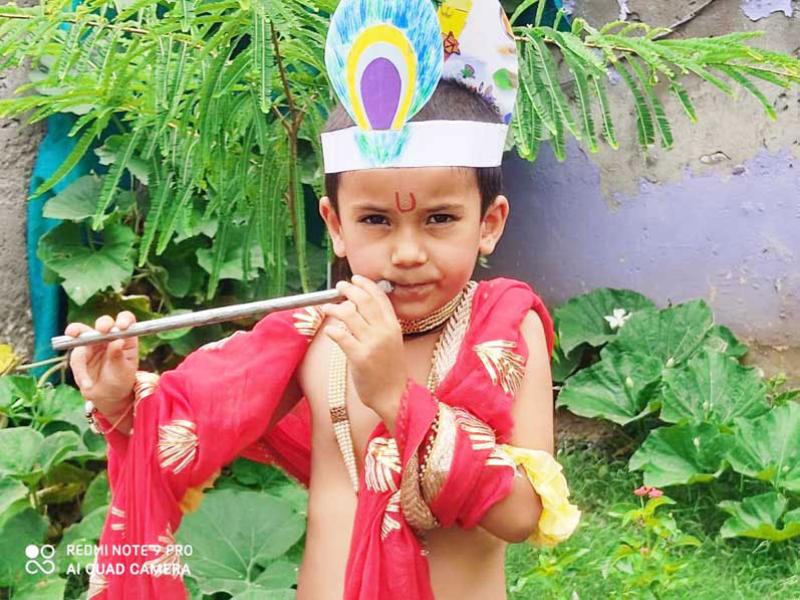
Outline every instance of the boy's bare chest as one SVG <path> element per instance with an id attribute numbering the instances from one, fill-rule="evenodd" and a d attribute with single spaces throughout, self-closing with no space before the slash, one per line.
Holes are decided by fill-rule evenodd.
<path id="1" fill-rule="evenodd" d="M 313 437 L 312 446 L 325 447 L 335 442 L 328 402 L 331 358 L 335 343 L 323 333 L 319 333 L 312 342 L 298 370 L 298 381 L 311 409 Z M 348 373 L 346 381 L 346 403 L 355 453 L 360 463 L 367 440 L 380 421 L 380 417 L 370 408 L 363 404 Z M 438 334 L 434 333 L 405 343 L 404 356 L 398 357 L 397 368 L 405 368 L 409 377 L 420 384 L 424 385 L 429 373 L 434 347 Z M 323 332 L 324 324 L 318 331 Z"/>

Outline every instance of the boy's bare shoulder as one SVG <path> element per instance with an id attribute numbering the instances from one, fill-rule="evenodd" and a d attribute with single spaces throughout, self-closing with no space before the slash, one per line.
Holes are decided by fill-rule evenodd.
<path id="1" fill-rule="evenodd" d="M 295 376 L 303 393 L 309 400 L 320 397 L 321 387 L 327 379 L 320 375 L 327 374 L 332 342 L 322 331 L 329 321 L 327 318 L 318 328 L 316 333 L 310 344 L 308 349 L 297 370 Z"/>

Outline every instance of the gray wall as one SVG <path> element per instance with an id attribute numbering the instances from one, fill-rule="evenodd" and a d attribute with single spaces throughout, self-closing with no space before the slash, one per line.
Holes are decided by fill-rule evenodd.
<path id="1" fill-rule="evenodd" d="M 29 181 L 36 155 L 36 150 L 44 132 L 44 123 L 38 123 L 32 126 L 24 126 L 19 118 L 0 119 L 0 343 L 11 343 L 19 354 L 29 355 L 33 348 L 33 335 L 31 323 L 27 282 L 26 250 L 25 245 L 26 202 Z M 23 69 L 0 72 L 0 98 L 12 98 L 13 90 L 28 81 Z M 16 3 L 21 6 L 34 6 L 36 1 L 24 0 Z"/>
<path id="2" fill-rule="evenodd" d="M 621 147 L 617 152 L 606 148 L 594 156 L 572 143 L 565 163 L 558 163 L 546 146 L 534 165 L 514 158 L 506 164 L 506 191 L 512 206 L 508 229 L 491 262 L 493 272 L 527 279 L 551 306 L 598 286 L 630 288 L 646 294 L 662 306 L 694 298 L 706 298 L 720 321 L 751 345 L 749 360 L 759 363 L 769 375 L 781 369 L 800 381 L 800 92 L 773 89 L 768 94 L 779 114 L 778 122 L 769 122 L 756 100 L 743 94 L 737 101 L 694 81 L 688 85 L 701 121 L 693 126 L 670 97 L 663 97 L 674 128 L 676 143 L 672 150 L 653 149 L 646 156 L 638 149 L 632 107 L 625 85 L 616 85 L 612 95 Z M 800 3 L 759 1 L 717 0 L 679 29 L 673 37 L 720 34 L 725 32 L 758 30 L 766 33 L 756 44 L 796 55 L 800 50 Z M 598 25 L 617 18 L 622 9 L 629 19 L 667 26 L 681 20 L 705 2 L 676 2 L 593 0 L 573 3 L 575 13 Z"/>

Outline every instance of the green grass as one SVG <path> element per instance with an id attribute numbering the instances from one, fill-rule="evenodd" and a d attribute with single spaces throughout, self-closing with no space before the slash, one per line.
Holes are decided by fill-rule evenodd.
<path id="1" fill-rule="evenodd" d="M 625 531 L 617 518 L 607 515 L 612 506 L 622 502 L 638 502 L 632 491 L 641 484 L 641 474 L 627 472 L 627 460 L 616 460 L 597 450 L 572 445 L 558 454 L 570 487 L 572 501 L 578 504 L 583 513 L 580 526 L 571 538 L 554 549 L 541 551 L 527 544 L 511 545 L 507 553 L 506 572 L 510 600 L 645 598 L 708 600 L 769 599 L 800 600 L 800 545 L 795 540 L 779 544 L 747 539 L 722 540 L 717 534 L 725 515 L 716 506 L 721 494 L 738 485 L 738 480 L 723 481 L 713 487 L 703 486 L 670 489 L 665 492 L 678 503 L 669 509 L 682 530 L 700 539 L 701 547 L 681 549 L 678 556 L 686 560 L 685 567 L 672 577 L 677 588 L 654 596 L 640 591 L 625 593 L 622 575 L 613 573 L 604 578 L 602 571 L 603 562 L 616 550 Z M 525 574 L 530 575 L 523 586 L 516 585 Z"/>

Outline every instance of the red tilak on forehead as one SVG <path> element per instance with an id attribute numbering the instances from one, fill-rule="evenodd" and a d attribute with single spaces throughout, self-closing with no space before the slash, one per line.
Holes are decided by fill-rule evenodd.
<path id="1" fill-rule="evenodd" d="M 400 192 L 395 191 L 395 202 L 397 207 L 400 212 L 408 212 L 414 210 L 416 206 L 416 199 L 413 192 L 410 192 L 409 195 L 410 203 L 401 204 L 400 196 Z"/>

